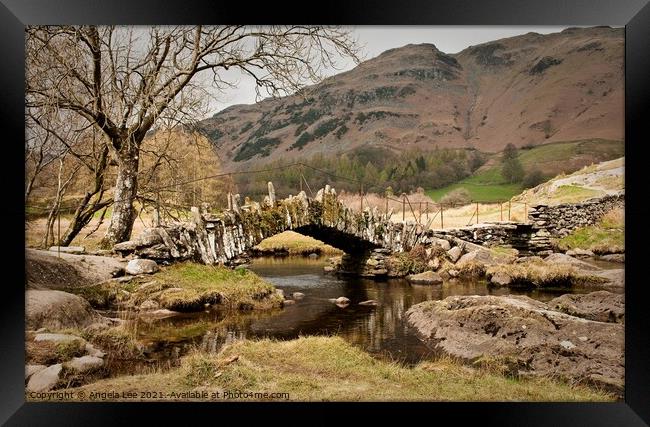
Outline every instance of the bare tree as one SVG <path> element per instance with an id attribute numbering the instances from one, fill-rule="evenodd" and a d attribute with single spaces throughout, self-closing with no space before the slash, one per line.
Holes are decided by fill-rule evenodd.
<path id="1" fill-rule="evenodd" d="M 54 225 L 56 220 L 61 218 L 60 217 L 61 204 L 68 187 L 81 166 L 80 164 L 74 165 L 73 170 L 68 174 L 67 178 L 64 178 L 65 171 L 64 169 L 65 161 L 64 156 L 57 158 L 59 165 L 57 179 L 57 186 L 56 193 L 49 212 L 46 224 L 46 231 L 42 243 L 43 247 L 51 246 L 55 241 L 57 245 L 64 245 L 57 232 L 57 240 L 54 240 Z"/>
<path id="2" fill-rule="evenodd" d="M 348 30 L 335 27 L 297 26 L 250 27 L 246 26 L 125 28 L 110 26 L 57 27 L 41 26 L 27 28 L 27 71 L 26 94 L 28 107 L 61 109 L 76 113 L 104 133 L 107 147 L 118 168 L 113 200 L 113 213 L 104 241 L 108 245 L 129 239 L 135 217 L 134 201 L 138 191 L 138 173 L 141 144 L 147 133 L 154 128 L 192 120 L 205 115 L 209 97 L 217 91 L 234 86 L 235 82 L 227 78 L 226 70 L 237 69 L 255 80 L 259 95 L 263 92 L 273 96 L 295 92 L 308 83 L 320 80 L 325 67 L 336 67 L 336 60 L 342 56 L 357 58 L 358 49 Z"/>
<path id="3" fill-rule="evenodd" d="M 37 126 L 34 125 L 33 121 L 27 120 L 26 125 L 27 129 L 26 133 L 25 156 L 25 203 L 27 204 L 37 179 L 48 166 L 59 158 L 62 153 L 54 148 L 54 140 L 49 133 L 44 131 Z"/>
<path id="4" fill-rule="evenodd" d="M 83 118 L 75 114 L 62 110 L 53 110 L 28 108 L 26 112 L 27 136 L 26 161 L 34 166 L 28 169 L 28 175 L 26 181 L 26 202 L 37 178 L 49 164 L 56 160 L 60 161 L 57 181 L 58 183 L 50 209 L 49 217 L 59 215 L 62 198 L 69 188 L 80 184 L 84 191 L 83 196 L 76 203 L 76 207 L 68 226 L 58 244 L 69 245 L 78 234 L 92 219 L 96 213 L 112 204 L 112 198 L 106 198 L 105 175 L 109 165 L 109 156 L 108 147 L 103 140 L 105 136 Z M 64 166 L 74 172 L 61 183 Z M 32 158 L 31 162 L 27 159 Z"/>

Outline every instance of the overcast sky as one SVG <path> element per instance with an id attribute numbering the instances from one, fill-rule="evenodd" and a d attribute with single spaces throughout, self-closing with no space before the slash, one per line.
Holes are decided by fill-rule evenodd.
<path id="1" fill-rule="evenodd" d="M 370 59 L 389 49 L 403 46 L 408 44 L 427 43 L 432 43 L 440 50 L 447 53 L 456 53 L 470 46 L 498 39 L 534 32 L 544 34 L 562 31 L 566 27 L 556 26 L 530 27 L 526 26 L 359 26 L 354 28 L 355 37 L 363 47 L 363 59 Z M 238 104 L 251 104 L 256 101 L 255 96 L 254 81 L 250 77 L 240 76 L 238 87 L 229 90 L 219 96 L 219 100 L 212 103 L 210 115 L 231 105 Z M 353 61 L 342 62 L 339 70 L 329 70 L 328 75 L 336 74 L 354 67 Z"/>

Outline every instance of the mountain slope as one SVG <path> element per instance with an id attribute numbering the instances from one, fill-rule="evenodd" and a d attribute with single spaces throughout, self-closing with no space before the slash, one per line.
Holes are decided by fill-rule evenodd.
<path id="1" fill-rule="evenodd" d="M 336 75 L 293 96 L 266 100 L 256 104 L 231 106 L 198 125 L 209 137 L 228 168 L 240 169 L 272 160 L 310 157 L 317 153 L 331 155 L 370 146 L 395 151 L 414 149 L 432 150 L 436 147 L 471 148 L 489 152 L 499 152 L 509 143 L 519 146 L 595 138 L 622 141 L 624 129 L 623 66 L 624 44 L 623 29 L 597 27 L 584 29 L 575 28 L 548 35 L 532 33 L 470 47 L 457 54 L 445 54 L 431 44 L 409 45 L 387 51 L 347 72 Z"/>

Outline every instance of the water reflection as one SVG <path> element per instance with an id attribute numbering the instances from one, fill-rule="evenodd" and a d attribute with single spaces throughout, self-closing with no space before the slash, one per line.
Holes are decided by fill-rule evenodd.
<path id="1" fill-rule="evenodd" d="M 422 344 L 405 320 L 405 313 L 413 305 L 423 301 L 443 299 L 453 295 L 502 295 L 510 293 L 525 294 L 539 300 L 548 300 L 559 294 L 536 291 L 519 291 L 503 288 L 492 288 L 479 281 L 469 282 L 453 281 L 438 285 L 412 285 L 402 279 L 379 282 L 365 279 L 327 275 L 322 272 L 327 259 L 289 258 L 261 258 L 255 260 L 250 268 L 282 290 L 289 297 L 295 292 L 305 293 L 305 297 L 281 310 L 263 313 L 233 314 L 215 310 L 172 317 L 155 321 L 136 320 L 139 339 L 146 343 L 147 350 L 154 358 L 176 358 L 195 346 L 206 351 L 216 352 L 224 345 L 241 339 L 260 338 L 291 339 L 306 335 L 337 335 L 375 355 L 407 363 L 415 363 L 432 356 L 431 350 Z M 343 309 L 328 300 L 343 296 L 351 300 L 351 304 Z M 371 299 L 378 301 L 378 306 L 362 306 L 358 303 Z"/>

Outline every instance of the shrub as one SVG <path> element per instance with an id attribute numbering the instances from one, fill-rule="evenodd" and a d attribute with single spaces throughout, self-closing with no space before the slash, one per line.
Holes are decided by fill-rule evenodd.
<path id="1" fill-rule="evenodd" d="M 122 359 L 139 358 L 143 356 L 143 348 L 137 339 L 137 332 L 124 326 L 119 326 L 101 331 L 91 336 L 90 341 L 110 354 L 115 355 Z"/>
<path id="2" fill-rule="evenodd" d="M 335 133 L 336 137 L 339 139 L 349 130 L 347 126 L 344 123 Z"/>
<path id="3" fill-rule="evenodd" d="M 405 276 L 411 274 L 419 274 L 427 269 L 426 261 L 420 257 L 418 251 L 412 254 L 413 251 L 406 253 L 400 253 L 389 258 L 387 263 L 392 274 L 396 276 Z"/>
<path id="4" fill-rule="evenodd" d="M 315 140 L 325 136 L 334 130 L 345 122 L 345 119 L 334 118 L 325 121 L 318 125 L 314 131 L 313 135 Z"/>
<path id="5" fill-rule="evenodd" d="M 290 146 L 290 150 L 296 148 L 300 149 L 310 142 L 314 140 L 314 137 L 310 132 L 306 131 L 305 132 L 301 134 L 299 138 Z"/>
<path id="6" fill-rule="evenodd" d="M 444 204 L 456 206 L 459 205 L 465 205 L 471 203 L 471 196 L 468 190 L 464 188 L 461 188 L 451 191 L 441 198 L 440 202 Z"/>
<path id="7" fill-rule="evenodd" d="M 266 157 L 270 155 L 272 149 L 280 145 L 281 141 L 277 138 L 268 138 L 264 137 L 254 141 L 249 141 L 245 143 L 234 157 L 234 161 L 238 162 L 248 160 L 257 155 L 261 157 Z"/>
<path id="8" fill-rule="evenodd" d="M 549 56 L 545 56 L 533 67 L 529 70 L 529 74 L 532 75 L 540 74 L 550 67 L 562 63 L 562 59 L 557 59 Z"/>
<path id="9" fill-rule="evenodd" d="M 526 174 L 522 182 L 523 189 L 531 188 L 541 184 L 546 181 L 546 178 L 540 170 L 536 169 Z"/>
<path id="10" fill-rule="evenodd" d="M 459 268 L 459 274 L 462 278 L 469 279 L 476 279 L 481 278 L 485 276 L 487 267 L 484 263 L 475 261 L 470 261 L 462 264 Z"/>
<path id="11" fill-rule="evenodd" d="M 246 132 L 252 128 L 253 127 L 253 123 L 251 122 L 247 122 L 242 128 L 239 133 L 242 134 Z"/>

